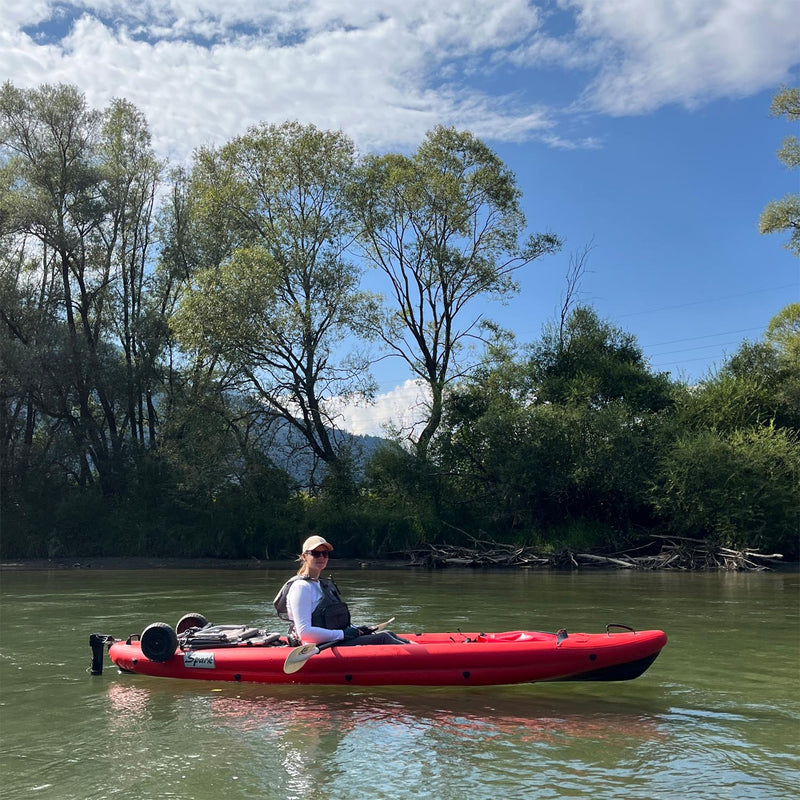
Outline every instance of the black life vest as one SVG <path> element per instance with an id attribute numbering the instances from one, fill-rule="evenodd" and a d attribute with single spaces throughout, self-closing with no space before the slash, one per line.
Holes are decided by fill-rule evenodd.
<path id="1" fill-rule="evenodd" d="M 343 629 L 350 625 L 350 615 L 347 604 L 343 602 L 336 585 L 332 579 L 328 580 L 319 579 L 319 583 L 322 590 L 322 598 L 312 612 L 311 622 L 312 626 L 330 629 Z M 274 600 L 273 604 L 279 616 L 283 619 L 291 622 L 288 617 L 287 598 L 289 590 L 293 582 L 297 580 L 312 580 L 307 576 L 298 576 L 291 578 L 285 583 Z"/>

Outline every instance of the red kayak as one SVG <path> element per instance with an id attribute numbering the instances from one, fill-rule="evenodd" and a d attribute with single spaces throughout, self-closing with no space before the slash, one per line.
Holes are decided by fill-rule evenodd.
<path id="1" fill-rule="evenodd" d="M 160 677 L 276 684 L 477 686 L 547 681 L 616 681 L 636 678 L 648 669 L 668 640 L 664 632 L 656 630 L 637 631 L 618 624 L 607 625 L 605 633 L 583 633 L 519 631 L 496 633 L 439 633 L 397 634 L 411 643 L 405 644 L 342 646 L 328 644 L 292 647 L 282 635 L 243 626 L 187 626 L 182 619 L 175 631 L 164 623 L 153 623 L 139 636 L 133 635 L 124 641 L 93 633 L 93 673 L 102 672 L 102 649 L 107 644 L 110 660 L 122 671 Z M 195 623 L 206 622 L 200 615 L 187 615 Z"/>

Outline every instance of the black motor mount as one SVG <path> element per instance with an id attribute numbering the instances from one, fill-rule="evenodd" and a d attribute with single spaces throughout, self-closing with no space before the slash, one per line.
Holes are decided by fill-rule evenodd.
<path id="1" fill-rule="evenodd" d="M 92 633 L 89 638 L 89 642 L 92 652 L 92 662 L 89 672 L 93 675 L 102 675 L 103 671 L 103 667 L 104 649 L 106 645 L 110 645 L 114 640 L 113 636 L 96 633 Z"/>

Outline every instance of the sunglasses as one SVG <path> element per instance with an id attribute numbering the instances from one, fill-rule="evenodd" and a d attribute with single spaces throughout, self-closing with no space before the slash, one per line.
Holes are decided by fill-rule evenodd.
<path id="1" fill-rule="evenodd" d="M 313 551 L 306 551 L 309 555 L 315 558 L 321 558 L 329 556 L 329 552 L 325 550 L 317 550 Z"/>

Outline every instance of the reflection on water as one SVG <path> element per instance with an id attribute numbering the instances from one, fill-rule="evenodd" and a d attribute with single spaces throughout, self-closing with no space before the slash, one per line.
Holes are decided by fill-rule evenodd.
<path id="1" fill-rule="evenodd" d="M 150 692 L 144 687 L 125 686 L 121 683 L 113 683 L 108 688 L 107 694 L 108 698 L 108 725 L 111 733 L 120 733 L 136 729 L 146 725 L 150 716 Z"/>
<path id="2" fill-rule="evenodd" d="M 390 784 L 414 785 L 416 796 L 449 796 L 441 781 L 506 790 L 510 782 L 527 785 L 532 781 L 531 753 L 558 753 L 561 749 L 601 753 L 609 749 L 635 760 L 638 753 L 662 744 L 667 736 L 660 717 L 668 709 L 654 703 L 618 704 L 602 699 L 578 699 L 568 696 L 539 699 L 524 688 L 466 691 L 384 689 L 375 693 L 276 687 L 276 692 L 265 696 L 261 687 L 195 685 L 174 693 L 164 690 L 164 681 L 144 683 L 138 676 L 120 676 L 107 687 L 109 731 L 124 738 L 152 726 L 159 717 L 179 730 L 204 728 L 215 732 L 215 752 L 234 754 L 240 769 L 229 777 L 251 787 L 266 782 L 271 791 L 290 798 L 323 796 L 320 784 L 344 792 L 362 791 L 364 796 L 374 796 L 376 775 L 388 776 Z M 189 789 L 197 763 L 170 782 Z M 575 781 L 585 770 L 572 764 L 570 775 Z M 535 773 L 540 777 L 546 772 L 540 763 Z M 156 763 L 150 771 L 166 772 Z M 168 790 L 167 779 L 162 776 L 162 789 Z"/>
<path id="3" fill-rule="evenodd" d="M 496 798 L 685 798 L 792 798 L 800 779 L 800 700 L 798 696 L 799 590 L 797 575 L 756 576 L 476 573 L 356 573 L 336 577 L 347 586 L 359 619 L 375 620 L 397 615 L 407 630 L 542 629 L 600 630 L 609 621 L 666 629 L 671 641 L 647 674 L 632 682 L 456 688 L 277 687 L 159 679 L 119 673 L 107 664 L 103 676 L 89 676 L 88 633 L 96 631 L 124 636 L 156 620 L 176 621 L 188 610 L 199 610 L 215 621 L 272 624 L 264 609 L 282 575 L 199 572 L 193 573 L 3 574 L 0 610 L 0 764 L 3 797 L 75 800 L 115 797 L 243 800 L 247 798 Z"/>
<path id="4" fill-rule="evenodd" d="M 209 710 L 217 723 L 242 732 L 258 731 L 262 735 L 286 738 L 303 737 L 309 729 L 340 735 L 354 729 L 397 734 L 398 730 L 408 729 L 418 735 L 434 735 L 465 741 L 476 741 L 500 735 L 512 735 L 522 742 L 552 742 L 565 737 L 639 742 L 659 735 L 657 718 L 653 711 L 640 708 L 627 712 L 585 703 L 533 704 L 528 708 L 513 699 L 475 708 L 475 701 L 465 696 L 435 698 L 435 707 L 431 707 L 430 698 L 417 696 L 399 697 L 394 694 L 390 697 L 357 697 L 338 702 L 314 697 L 285 699 L 280 698 L 214 696 L 209 699 Z"/>

